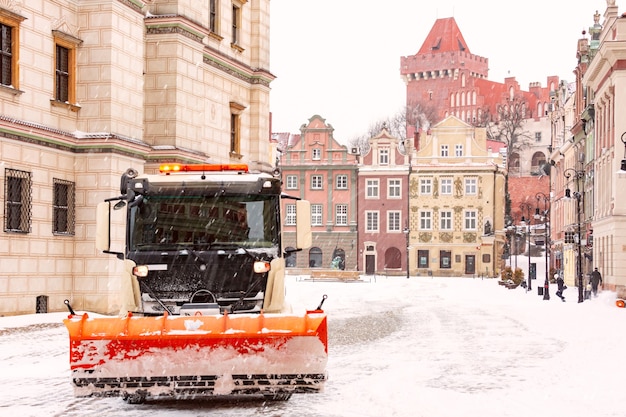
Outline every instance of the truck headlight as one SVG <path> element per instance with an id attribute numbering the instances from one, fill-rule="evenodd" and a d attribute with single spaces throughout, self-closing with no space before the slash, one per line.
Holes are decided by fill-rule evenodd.
<path id="1" fill-rule="evenodd" d="M 266 261 L 255 261 L 253 267 L 254 272 L 257 273 L 265 273 L 269 271 L 270 269 L 270 263 Z"/>
<path id="2" fill-rule="evenodd" d="M 132 274 L 139 278 L 142 278 L 147 276 L 149 271 L 149 267 L 146 265 L 139 265 L 134 267 L 133 266 Z"/>

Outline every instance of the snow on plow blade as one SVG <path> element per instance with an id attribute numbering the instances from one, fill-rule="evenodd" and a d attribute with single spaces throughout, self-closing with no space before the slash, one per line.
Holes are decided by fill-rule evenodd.
<path id="1" fill-rule="evenodd" d="M 274 399 L 288 399 L 291 394 L 322 391 L 326 378 L 327 348 L 327 319 L 323 311 L 317 310 L 301 315 L 265 314 L 242 314 L 194 316 L 124 317 L 89 318 L 87 314 L 69 316 L 64 322 L 70 334 L 70 365 L 75 395 L 79 397 L 93 396 L 152 397 L 167 396 L 181 398 L 214 395 L 260 394 Z"/>

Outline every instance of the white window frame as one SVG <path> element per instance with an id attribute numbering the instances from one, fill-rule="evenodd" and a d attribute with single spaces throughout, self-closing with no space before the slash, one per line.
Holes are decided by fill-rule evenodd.
<path id="1" fill-rule="evenodd" d="M 285 225 L 288 226 L 295 226 L 296 224 L 296 205 L 294 204 L 286 204 L 285 208 L 286 210 Z"/>
<path id="2" fill-rule="evenodd" d="M 420 178 L 420 195 L 431 195 L 432 193 L 432 179 L 430 178 Z"/>
<path id="3" fill-rule="evenodd" d="M 389 165 L 389 156 L 390 152 L 389 148 L 380 148 L 379 151 L 379 165 Z"/>
<path id="4" fill-rule="evenodd" d="M 335 181 L 335 185 L 336 189 L 348 189 L 348 175 L 344 174 L 338 174 L 336 177 Z"/>
<path id="5" fill-rule="evenodd" d="M 348 224 L 348 205 L 346 204 L 337 204 L 335 207 L 335 224 L 338 226 L 347 226 Z"/>
<path id="6" fill-rule="evenodd" d="M 366 199 L 380 199 L 379 194 L 380 196 L 379 189 L 379 180 L 377 179 L 366 179 Z"/>
<path id="7" fill-rule="evenodd" d="M 321 204 L 311 204 L 311 226 L 323 226 L 323 205 Z"/>
<path id="8" fill-rule="evenodd" d="M 450 210 L 443 210 L 441 211 L 440 212 L 440 230 L 448 231 L 453 230 L 452 223 L 453 225 L 453 212 Z"/>
<path id="9" fill-rule="evenodd" d="M 443 157 L 448 157 L 449 155 L 449 145 L 445 144 L 441 144 L 443 145 L 440 145 L 440 156 Z"/>
<path id="10" fill-rule="evenodd" d="M 321 160 L 321 149 L 319 148 L 313 148 L 312 151 L 312 160 Z"/>
<path id="11" fill-rule="evenodd" d="M 389 178 L 387 181 L 387 199 L 402 199 L 402 180 L 395 178 Z"/>
<path id="12" fill-rule="evenodd" d="M 398 232 L 402 231 L 401 222 L 401 211 L 397 210 L 391 210 L 387 212 L 387 232 Z"/>
<path id="13" fill-rule="evenodd" d="M 286 178 L 286 189 L 291 189 L 293 190 L 298 189 L 298 176 L 296 175 L 287 175 Z"/>
<path id="14" fill-rule="evenodd" d="M 422 230 L 432 230 L 432 211 L 427 210 L 423 210 L 419 212 L 419 225 L 420 225 L 419 229 Z"/>
<path id="15" fill-rule="evenodd" d="M 463 152 L 463 145 L 461 144 L 456 144 L 455 147 L 455 156 L 457 157 L 461 157 L 464 155 Z"/>
<path id="16" fill-rule="evenodd" d="M 323 176 L 321 175 L 312 175 L 311 178 L 311 189 L 314 190 L 323 190 Z"/>
<path id="17" fill-rule="evenodd" d="M 475 210 L 465 210 L 464 213 L 464 230 L 477 230 L 477 211 Z"/>
<path id="18" fill-rule="evenodd" d="M 379 232 L 379 211 L 365 211 L 364 215 L 365 217 L 365 231 L 369 233 L 375 233 Z"/>
<path id="19" fill-rule="evenodd" d="M 440 194 L 443 195 L 452 195 L 453 191 L 453 179 L 451 178 L 441 178 L 440 181 Z"/>
<path id="20" fill-rule="evenodd" d="M 477 178 L 465 178 L 465 195 L 477 195 Z"/>

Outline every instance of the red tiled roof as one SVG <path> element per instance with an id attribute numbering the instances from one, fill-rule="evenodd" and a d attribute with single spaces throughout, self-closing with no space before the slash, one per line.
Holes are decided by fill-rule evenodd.
<path id="1" fill-rule="evenodd" d="M 421 47 L 418 54 L 436 53 L 461 51 L 471 53 L 454 18 L 449 18 L 437 19 Z"/>

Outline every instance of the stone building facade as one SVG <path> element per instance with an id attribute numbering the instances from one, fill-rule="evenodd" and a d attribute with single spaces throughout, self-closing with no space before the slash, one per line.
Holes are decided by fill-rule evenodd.
<path id="1" fill-rule="evenodd" d="M 76 310 L 115 312 L 119 311 L 120 267 L 118 259 L 95 250 L 94 236 L 96 203 L 119 194 L 120 175 L 129 167 L 154 173 L 160 162 L 245 162 L 253 169 L 270 170 L 273 164 L 270 147 L 269 85 L 274 77 L 269 71 L 269 0 L 253 1 L 242 0 L 203 2 L 176 0 L 127 1 L 108 0 L 76 2 L 44 0 L 40 2 L 1 2 L 0 22 L 3 38 L 2 72 L 0 79 L 0 144 L 3 230 L 0 240 L 0 315 L 63 310 L 63 300 L 69 299 Z M 123 242 L 124 231 L 119 227 L 112 230 L 114 242 Z"/>
<path id="2" fill-rule="evenodd" d="M 432 127 L 428 135 L 420 135 L 411 159 L 411 166 L 409 190 L 409 228 L 410 232 L 409 247 L 409 269 L 411 275 L 460 276 L 498 276 L 502 266 L 501 260 L 506 239 L 504 232 L 504 192 L 506 171 L 501 153 L 490 150 L 487 145 L 485 128 L 476 128 L 453 116 L 449 116 Z"/>
<path id="3" fill-rule="evenodd" d="M 595 24 L 590 29 L 591 38 L 588 42 L 588 48 L 578 48 L 578 57 L 587 64 L 580 73 L 581 105 L 577 106 L 577 122 L 571 132 L 573 153 L 577 158 L 564 158 L 563 173 L 570 169 L 583 174 L 566 177 L 563 187 L 579 191 L 583 199 L 580 204 L 582 222 L 581 227 L 581 251 L 583 274 L 591 272 L 591 267 L 597 267 L 603 275 L 603 284 L 605 289 L 616 291 L 619 297 L 626 297 L 626 233 L 626 195 L 621 192 L 626 186 L 626 120 L 623 116 L 626 110 L 626 20 L 614 1 L 607 0 L 607 6 L 602 16 L 598 13 L 594 16 Z M 569 204 L 576 208 L 578 202 L 574 197 Z M 570 216 L 569 222 L 576 223 L 575 216 Z M 577 213 L 573 207 L 569 213 Z"/>

